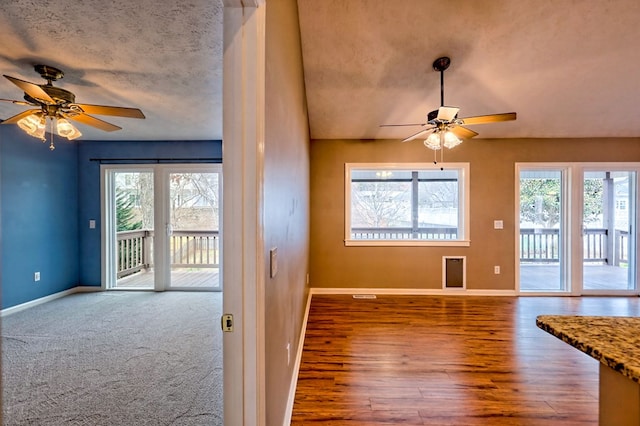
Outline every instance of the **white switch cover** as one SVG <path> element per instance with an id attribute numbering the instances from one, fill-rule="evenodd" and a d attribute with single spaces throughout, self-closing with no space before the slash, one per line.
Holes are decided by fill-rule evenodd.
<path id="1" fill-rule="evenodd" d="M 277 272 L 277 247 L 275 247 L 270 250 L 270 277 L 273 278 L 276 276 Z"/>
<path id="2" fill-rule="evenodd" d="M 91 229 L 95 229 L 96 227 L 96 221 L 94 220 L 89 220 L 89 228 Z"/>
<path id="3" fill-rule="evenodd" d="M 494 220 L 494 229 L 503 229 L 503 221 L 501 220 Z"/>

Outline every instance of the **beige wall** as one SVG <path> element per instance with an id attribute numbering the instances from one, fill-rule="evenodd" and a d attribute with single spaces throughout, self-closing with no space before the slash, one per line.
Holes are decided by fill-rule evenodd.
<path id="1" fill-rule="evenodd" d="M 309 136 L 303 78 L 296 0 L 269 0 L 266 4 L 266 77 L 265 98 L 264 207 L 265 311 L 266 425 L 279 425 L 283 423 L 305 309 L 308 290 L 306 275 L 308 271 L 309 241 Z M 275 277 L 269 277 L 269 250 L 277 246 L 278 271 Z M 291 359 L 288 365 L 286 345 L 290 344 Z"/>
<path id="2" fill-rule="evenodd" d="M 464 255 L 467 261 L 467 288 L 471 290 L 513 290 L 515 286 L 515 162 L 640 162 L 640 138 L 624 139 L 558 139 L 470 140 L 451 150 L 445 150 L 445 162 L 470 162 L 470 230 L 471 244 L 467 247 L 344 247 L 344 164 L 350 162 L 433 162 L 433 151 L 426 149 L 419 139 L 405 144 L 395 140 L 313 140 L 311 144 L 311 226 L 310 281 L 311 287 L 326 288 L 381 288 L 440 289 L 442 285 L 442 255 Z M 504 221 L 504 230 L 493 230 L 493 222 L 496 218 Z M 493 275 L 493 265 L 501 265 L 501 275 Z"/>

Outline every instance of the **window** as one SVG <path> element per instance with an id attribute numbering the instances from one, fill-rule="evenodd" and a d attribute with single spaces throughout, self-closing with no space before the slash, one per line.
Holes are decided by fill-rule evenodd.
<path id="1" fill-rule="evenodd" d="M 469 245 L 468 228 L 468 191 L 469 163 L 450 163 L 445 166 L 425 163 L 411 164 L 380 164 L 346 163 L 345 168 L 346 195 L 345 202 L 345 245 Z"/>

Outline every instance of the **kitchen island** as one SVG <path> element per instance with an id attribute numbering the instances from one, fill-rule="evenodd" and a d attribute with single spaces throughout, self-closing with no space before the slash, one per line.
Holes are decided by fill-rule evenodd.
<path id="1" fill-rule="evenodd" d="M 594 358 L 600 362 L 599 401 L 599 425 L 640 425 L 640 317 L 605 317 L 583 316 L 543 315 L 537 317 L 536 323 L 538 327 Z"/>

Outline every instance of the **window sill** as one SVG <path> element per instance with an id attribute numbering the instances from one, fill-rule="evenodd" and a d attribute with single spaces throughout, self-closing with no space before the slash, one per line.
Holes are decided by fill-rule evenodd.
<path id="1" fill-rule="evenodd" d="M 344 240 L 345 246 L 420 246 L 443 247 L 470 247 L 470 240 L 359 240 L 354 240 L 348 239 Z"/>

